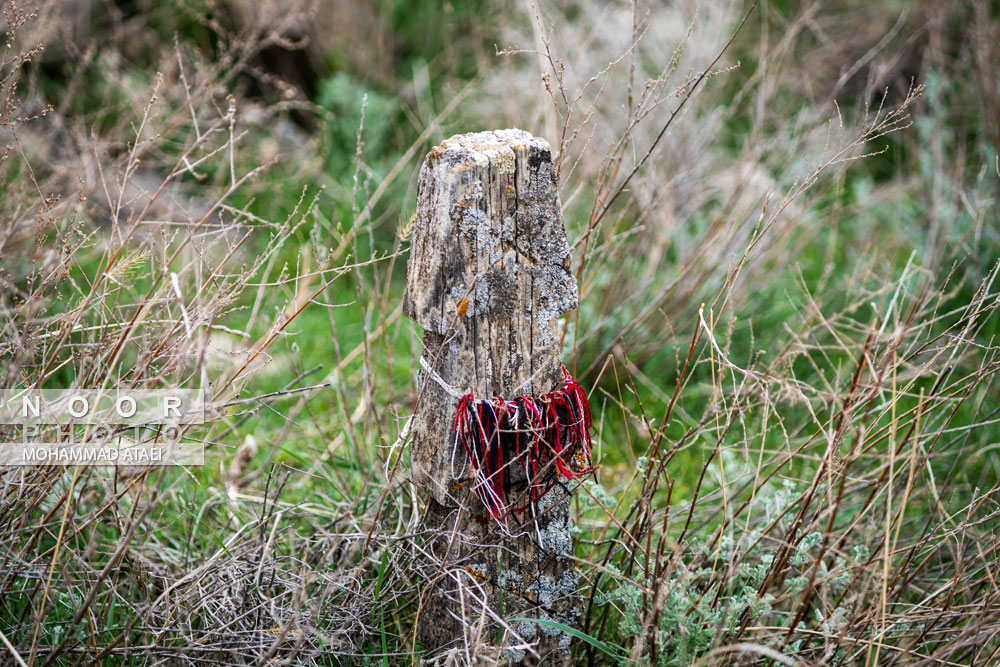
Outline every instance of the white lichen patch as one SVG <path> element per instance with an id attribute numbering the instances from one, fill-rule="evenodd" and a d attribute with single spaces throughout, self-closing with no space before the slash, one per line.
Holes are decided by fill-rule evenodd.
<path id="1" fill-rule="evenodd" d="M 507 649 L 503 654 L 503 658 L 510 661 L 511 664 L 518 664 L 522 663 L 526 655 L 525 651 L 522 649 Z"/>
<path id="2" fill-rule="evenodd" d="M 458 281 L 449 289 L 449 298 L 452 300 L 457 301 L 467 297 L 467 289 L 463 282 Z"/>
<path id="3" fill-rule="evenodd" d="M 481 228 L 486 226 L 486 216 L 485 212 L 477 208 L 470 207 L 466 209 L 461 219 L 459 227 L 461 232 L 468 236 L 478 240 Z"/>
<path id="4" fill-rule="evenodd" d="M 536 625 L 527 621 L 521 621 L 511 627 L 517 636 L 512 638 L 513 642 L 520 644 L 524 644 L 531 643 L 534 639 L 536 631 Z M 513 664 L 520 664 L 526 656 L 526 650 L 519 648 L 509 648 L 504 653 L 504 657 Z"/>
<path id="5" fill-rule="evenodd" d="M 482 169 L 487 169 L 489 165 L 489 158 L 484 154 L 480 152 L 476 151 L 472 151 L 470 154 L 474 160 L 477 166 Z"/>
<path id="6" fill-rule="evenodd" d="M 547 310 L 540 310 L 534 314 L 534 322 L 536 329 L 537 338 L 541 345 L 546 347 L 550 345 L 554 342 L 554 327 L 552 326 L 554 319 L 558 316 Z"/>
<path id="7" fill-rule="evenodd" d="M 485 276 L 479 276 L 476 281 L 474 294 L 470 304 L 468 315 L 481 315 L 487 313 L 489 306 L 489 289 L 488 282 Z"/>
<path id="8" fill-rule="evenodd" d="M 503 589 L 510 592 L 517 591 L 522 585 L 522 578 L 518 573 L 512 570 L 503 570 L 498 577 L 498 581 Z"/>
<path id="9" fill-rule="evenodd" d="M 553 344 L 553 323 L 561 315 L 576 307 L 578 302 L 575 280 L 562 265 L 548 264 L 534 270 L 534 284 L 536 299 L 536 309 L 534 315 L 537 336 L 543 345 Z"/>
<path id="10" fill-rule="evenodd" d="M 537 278 L 539 287 L 546 299 L 552 302 L 553 307 L 560 307 L 566 310 L 572 309 L 576 304 L 577 298 L 574 279 L 562 265 L 549 264 L 541 267 L 540 273 Z"/>
<path id="11" fill-rule="evenodd" d="M 514 232 L 515 228 L 514 224 L 514 220 L 510 215 L 503 217 L 501 225 L 500 236 L 503 241 L 512 242 L 514 239 Z"/>
<path id="12" fill-rule="evenodd" d="M 524 639 L 529 640 L 535 635 L 535 624 L 525 621 L 520 621 L 515 627 L 517 633 Z"/>
<path id="13" fill-rule="evenodd" d="M 561 487 L 557 487 L 552 489 L 549 493 L 543 495 L 538 501 L 537 507 L 539 514 L 546 514 L 554 507 L 562 502 L 564 502 L 567 497 Z"/>
<path id="14" fill-rule="evenodd" d="M 574 570 L 570 569 L 563 572 L 558 581 L 546 575 L 542 575 L 529 586 L 527 590 L 534 594 L 540 606 L 549 609 L 556 608 L 558 602 L 576 594 L 579 584 L 579 574 Z M 572 605 L 565 614 L 560 613 L 554 614 L 542 613 L 540 618 L 555 621 L 573 627 L 581 613 L 580 609 Z M 569 647 L 571 642 L 571 636 L 564 631 L 548 625 L 539 625 L 539 629 L 549 637 L 559 637 L 559 648 L 566 651 Z"/>
<path id="15" fill-rule="evenodd" d="M 570 524 L 568 518 L 563 518 L 561 521 L 557 520 L 553 520 L 543 529 L 539 531 L 540 546 L 546 555 L 554 555 L 557 559 L 561 559 L 570 556 L 573 551 L 572 537 Z"/>
<path id="16" fill-rule="evenodd" d="M 455 158 L 471 157 L 479 167 L 485 169 L 492 164 L 500 174 L 513 174 L 517 165 L 514 150 L 525 150 L 530 147 L 539 150 L 551 152 L 550 144 L 543 139 L 537 138 L 525 131 L 517 129 L 502 130 L 456 135 L 444 141 L 437 149 L 443 153 L 452 153 Z"/>
<path id="17" fill-rule="evenodd" d="M 513 150 L 507 147 L 506 150 L 499 150 L 496 162 L 496 167 L 500 175 L 507 175 L 515 173 L 516 161 Z"/>
<path id="18" fill-rule="evenodd" d="M 486 212 L 478 208 L 467 207 L 459 223 L 459 229 L 463 234 L 471 239 L 476 249 L 482 256 L 483 252 L 490 265 L 496 264 L 502 256 L 502 249 L 500 239 L 490 225 Z M 482 199 L 482 191 L 478 197 Z"/>
<path id="19" fill-rule="evenodd" d="M 528 592 L 534 593 L 541 607 L 552 607 L 558 602 L 575 594 L 579 584 L 579 575 L 574 569 L 566 569 L 557 581 L 546 575 L 541 575 L 527 588 Z"/>

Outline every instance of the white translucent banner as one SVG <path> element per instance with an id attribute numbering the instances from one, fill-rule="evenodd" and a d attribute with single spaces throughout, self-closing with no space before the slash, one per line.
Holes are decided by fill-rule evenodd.
<path id="1" fill-rule="evenodd" d="M 115 425 L 188 424 L 203 423 L 209 420 L 209 407 L 204 390 L 174 389 L 148 390 L 105 390 L 45 389 L 41 390 L 0 390 L 0 424 L 31 426 L 47 424 L 100 424 Z"/>
<path id="2" fill-rule="evenodd" d="M 99 427 L 84 436 L 86 440 L 69 438 L 53 441 L 49 432 L 39 440 L 33 440 L 31 433 L 19 441 L 0 443 L 0 466 L 46 465 L 143 466 L 183 465 L 188 466 L 205 465 L 204 445 L 199 442 L 178 440 L 167 437 L 152 437 L 141 441 L 123 436 L 102 434 Z M 163 435 L 180 437 L 180 430 L 174 430 Z"/>

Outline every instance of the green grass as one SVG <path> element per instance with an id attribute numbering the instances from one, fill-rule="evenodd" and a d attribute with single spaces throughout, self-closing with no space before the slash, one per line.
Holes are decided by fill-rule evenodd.
<path id="1" fill-rule="evenodd" d="M 619 15 L 586 3 L 542 6 L 536 28 L 531 13 L 478 3 L 361 3 L 386 44 L 361 46 L 389 56 L 377 71 L 363 71 L 357 53 L 322 53 L 304 127 L 261 73 L 263 59 L 233 66 L 242 36 L 224 33 L 216 6 L 197 2 L 176 13 L 156 3 L 129 18 L 145 38 L 131 50 L 115 36 L 86 58 L 25 65 L 15 89 L 31 109 L 54 105 L 52 113 L 27 122 L 4 116 L 27 148 L 0 163 L 5 218 L 49 227 L 3 256 L 1 363 L 18 371 L 6 384 L 88 385 L 138 369 L 161 341 L 165 350 L 130 378 L 146 387 L 203 377 L 227 400 L 283 394 L 228 408 L 190 436 L 207 440 L 207 466 L 161 473 L 29 470 L 17 495 L 0 495 L 0 630 L 24 658 L 76 665 L 122 639 L 103 664 L 257 660 L 266 655 L 314 664 L 411 664 L 427 654 L 415 639 L 422 588 L 438 571 L 427 561 L 422 520 L 427 501 L 406 480 L 409 451 L 390 449 L 414 405 L 421 330 L 399 314 L 419 159 L 448 133 L 525 120 L 538 135 L 554 128 L 527 91 L 513 120 L 502 109 L 510 90 L 534 91 L 561 121 L 580 122 L 561 96 L 559 65 L 540 86 L 537 54 L 497 57 L 493 45 L 537 48 L 537 34 L 553 35 L 569 76 L 588 78 L 591 50 L 600 69 L 620 55 L 606 41 Z M 594 234 L 583 266 L 582 305 L 570 318 L 563 354 L 590 392 L 600 470 L 573 498 L 583 614 L 577 629 L 546 618 L 508 618 L 570 633 L 578 662 L 660 664 L 779 664 L 779 659 L 874 665 L 876 634 L 882 659 L 969 663 L 988 659 L 997 641 L 967 641 L 994 620 L 990 574 L 997 544 L 990 532 L 1000 480 L 995 286 L 977 302 L 997 263 L 995 152 L 972 67 L 979 34 L 942 35 L 952 50 L 937 54 L 907 22 L 886 49 L 921 48 L 923 96 L 909 107 L 914 125 L 854 147 L 865 159 L 832 165 L 779 216 L 780 197 L 829 154 L 821 137 L 840 120 L 824 96 L 825 75 L 801 70 L 809 53 L 858 33 L 858 8 L 847 2 L 818 10 L 826 42 L 785 2 L 761 6 L 721 65 L 742 67 L 711 78 Z M 222 197 L 233 180 L 284 154 L 233 193 L 212 217 L 230 229 L 199 236 L 167 267 L 164 260 L 185 238 L 156 236 L 168 227 L 151 225 L 122 248 L 150 252 L 110 281 L 102 275 L 116 246 L 95 164 L 113 181 L 138 172 L 163 177 L 212 122 L 216 128 L 191 154 L 205 160 L 176 178 L 180 193 L 203 205 Z M 598 199 L 623 182 L 602 151 L 624 131 L 625 98 L 601 99 L 585 128 L 593 143 L 568 145 L 566 159 L 589 158 L 560 184 L 570 242 L 585 235 Z M 102 284 L 63 346 L 39 337 L 15 353 L 16 331 L 58 332 L 98 280 Z M 852 87 L 836 98 L 849 135 L 878 91 Z M 115 341 L 154 285 L 164 285 L 113 367 L 103 368 Z M 654 113 L 625 138 L 629 160 L 646 150 L 663 119 Z M 285 329 L 259 350 L 266 362 L 231 388 L 227 382 L 249 350 L 281 326 Z M 176 271 L 198 331 L 187 337 L 179 304 L 161 270 Z M 91 236 L 49 279 L 42 250 L 69 248 Z M 639 45 L 640 83 L 661 56 L 653 36 Z M 456 113 L 434 117 L 465 84 L 475 91 Z M 606 95 L 622 95 L 629 60 L 613 68 Z M 179 53 L 194 87 L 190 107 L 174 70 Z M 238 144 L 228 144 L 227 94 L 235 96 Z M 243 469 L 229 470 L 250 435 L 258 447 Z M 804 31 L 786 51 L 774 44 L 792 23 Z M 16 296 L 37 290 L 37 311 L 19 310 Z M 127 158 L 148 107 L 138 163 Z M 865 17 L 893 26 L 896 11 L 882 7 Z M 971 9 L 954 7 L 953 23 L 974 26 Z M 143 520 L 124 553 L 115 555 L 136 516 Z M 653 28 L 667 30 L 670 18 L 655 10 Z M 356 216 L 385 182 L 367 217 Z M 155 71 L 167 72 L 154 103 Z M 931 595 L 953 584 L 948 603 Z M 84 195 L 89 205 L 59 207 Z"/>

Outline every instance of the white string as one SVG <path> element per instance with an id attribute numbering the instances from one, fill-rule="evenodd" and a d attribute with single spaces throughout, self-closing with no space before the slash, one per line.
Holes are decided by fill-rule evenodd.
<path id="1" fill-rule="evenodd" d="M 391 481 L 389 466 L 392 460 L 394 453 L 406 442 L 410 435 L 413 418 L 412 414 L 404 424 L 399 436 L 391 446 L 384 467 L 384 473 L 387 481 Z M 455 398 L 461 398 L 463 395 L 444 381 L 429 365 L 422 355 L 420 358 L 420 364 L 430 377 L 436 381 L 445 391 Z M 453 450 L 452 461 L 452 473 L 454 477 L 454 452 Z M 456 433 L 456 447 L 458 441 Z M 464 465 L 463 470 L 460 474 L 464 474 Z"/>
<path id="2" fill-rule="evenodd" d="M 402 446 L 409 436 L 413 419 L 411 415 L 406 421 L 397 439 L 390 448 L 389 452 L 384 465 L 384 470 L 386 481 L 391 482 L 389 467 L 394 454 L 398 448 Z"/>
<path id="3" fill-rule="evenodd" d="M 490 483 L 492 476 L 487 476 L 478 452 L 472 450 L 471 456 L 474 469 L 473 488 L 484 504 L 489 506 L 488 497 L 492 502 L 494 507 L 502 508 L 503 504 Z M 445 381 L 430 365 L 422 355 L 419 360 L 421 366 L 428 376 L 448 394 L 455 399 L 461 399 L 471 394 L 460 391 Z M 450 471 L 453 479 L 458 479 L 466 473 L 464 464 L 462 472 L 456 475 L 455 470 L 455 460 L 459 447 L 459 433 L 456 428 L 450 463 Z M 480 431 L 480 437 L 485 441 L 487 437 L 482 423 L 476 414 L 474 426 Z M 532 517 L 539 544 L 542 543 L 536 515 L 532 506 Z M 515 431 L 520 428 L 519 415 L 516 410 L 512 415 L 513 427 Z M 504 533 L 510 535 L 504 519 L 497 522 Z M 579 421 L 583 421 L 583 406 L 577 397 L 576 404 L 581 416 Z M 473 398 L 472 402 L 489 404 L 492 410 L 490 400 Z M 527 462 L 525 459 L 522 463 L 526 477 L 530 476 Z M 533 377 L 527 380 L 519 387 L 518 391 L 532 381 Z M 409 433 L 409 421 L 404 427 L 405 435 Z M 500 474 L 496 470 L 493 475 Z"/>
<path id="4" fill-rule="evenodd" d="M 476 464 L 477 491 L 483 500 L 488 496 L 493 502 L 493 506 L 499 509 L 504 508 L 504 503 L 493 487 L 491 482 L 493 477 L 501 472 L 498 469 L 488 476 L 475 448 L 472 448 L 472 452 L 476 459 Z M 483 442 L 488 442 L 489 438 L 477 413 L 475 416 L 476 424 Z M 494 423 L 496 423 L 496 416 L 494 411 Z M 492 413 L 493 411 L 492 406 L 488 406 Z"/>
<path id="5" fill-rule="evenodd" d="M 462 471 L 458 473 L 455 472 L 455 457 L 459 447 L 459 433 L 457 429 L 455 432 L 455 437 L 452 451 L 450 467 L 451 477 L 454 479 L 461 479 L 465 476 L 466 466 L 463 461 Z"/>
<path id="6" fill-rule="evenodd" d="M 439 374 L 431 367 L 422 355 L 420 358 L 420 363 L 422 367 L 426 372 L 430 378 L 434 380 L 443 390 L 454 398 L 459 399 L 468 394 L 466 394 L 461 392 L 443 380 Z"/>
<path id="7" fill-rule="evenodd" d="M 429 377 L 435 381 L 443 390 L 455 399 L 459 399 L 467 395 L 469 392 L 462 392 L 457 389 L 445 381 L 430 365 L 422 355 L 419 360 L 422 368 L 425 370 Z M 540 369 L 520 384 L 512 393 L 516 395 L 520 395 L 521 390 L 533 382 L 541 371 Z M 486 400 L 481 398 L 474 398 L 473 401 L 480 402 Z"/>

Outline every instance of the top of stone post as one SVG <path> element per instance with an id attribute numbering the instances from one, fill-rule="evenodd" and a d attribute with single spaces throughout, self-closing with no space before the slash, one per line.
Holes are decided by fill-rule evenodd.
<path id="1" fill-rule="evenodd" d="M 403 305 L 404 313 L 426 330 L 446 334 L 462 318 L 524 319 L 533 322 L 539 333 L 536 343 L 551 344 L 551 325 L 557 316 L 577 306 L 577 287 L 569 269 L 569 254 L 549 143 L 522 130 L 510 129 L 455 135 L 429 151 L 418 178 L 418 202 Z"/>

